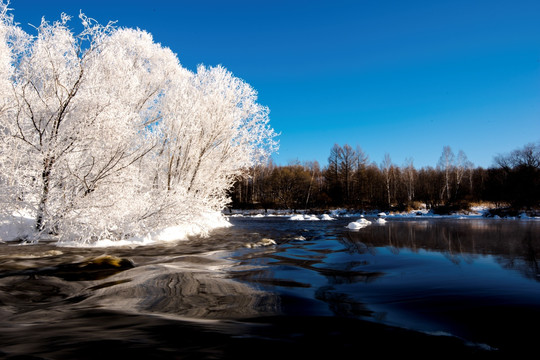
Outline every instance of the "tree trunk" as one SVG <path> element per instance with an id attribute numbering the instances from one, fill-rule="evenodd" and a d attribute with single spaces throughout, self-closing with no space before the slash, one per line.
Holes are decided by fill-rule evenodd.
<path id="1" fill-rule="evenodd" d="M 44 160 L 44 164 L 42 174 L 42 190 L 36 218 L 36 230 L 41 232 L 44 228 L 44 215 L 46 210 L 46 206 L 48 199 L 50 187 L 50 178 L 51 172 L 54 162 L 54 157 L 48 157 Z"/>

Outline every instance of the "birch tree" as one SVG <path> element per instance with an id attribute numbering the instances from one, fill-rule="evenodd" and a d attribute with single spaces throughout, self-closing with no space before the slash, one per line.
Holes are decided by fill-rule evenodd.
<path id="1" fill-rule="evenodd" d="M 386 194 L 386 201 L 388 206 L 390 207 L 391 203 L 391 191 L 392 169 L 392 162 L 389 154 L 385 153 L 383 160 L 380 167 L 384 177 L 385 188 Z"/>
<path id="2" fill-rule="evenodd" d="M 468 159 L 464 151 L 460 150 L 458 153 L 454 170 L 455 172 L 455 189 L 454 193 L 457 198 L 463 178 L 467 171 L 469 169 L 473 167 L 472 163 Z"/>
<path id="3" fill-rule="evenodd" d="M 441 200 L 444 196 L 445 193 L 447 201 L 449 201 L 451 196 L 450 187 L 451 176 L 453 171 L 454 165 L 454 160 L 455 156 L 450 146 L 444 146 L 443 151 L 440 158 L 438 162 L 438 167 L 444 174 L 444 186 L 441 190 Z"/>
<path id="4" fill-rule="evenodd" d="M 407 158 L 403 167 L 403 176 L 406 189 L 407 193 L 407 200 L 410 204 L 412 202 L 415 196 L 415 183 L 416 171 L 414 167 L 412 158 Z"/>

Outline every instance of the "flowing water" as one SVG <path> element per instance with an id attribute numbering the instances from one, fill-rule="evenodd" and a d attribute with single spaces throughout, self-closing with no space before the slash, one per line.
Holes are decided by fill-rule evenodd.
<path id="1" fill-rule="evenodd" d="M 0 244 L 0 359 L 84 359 L 130 357 L 153 359 L 244 359 L 300 356 L 314 358 L 387 355 L 509 357 L 535 350 L 538 339 L 537 325 L 540 321 L 540 221 L 480 219 L 390 219 L 384 224 L 373 224 L 358 230 L 345 228 L 352 218 L 342 218 L 332 221 L 292 221 L 283 217 L 230 218 L 233 227 L 215 230 L 208 238 L 197 238 L 172 244 L 138 247 L 82 248 L 57 247 L 53 242 L 29 245 L 9 243 Z"/>

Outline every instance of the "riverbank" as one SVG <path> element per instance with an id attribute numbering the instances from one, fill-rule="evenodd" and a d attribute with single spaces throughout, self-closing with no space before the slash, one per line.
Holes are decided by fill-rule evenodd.
<path id="1" fill-rule="evenodd" d="M 465 210 L 442 212 L 431 209 L 422 208 L 406 211 L 390 211 L 370 210 L 368 211 L 353 209 L 338 208 L 334 209 L 303 209 L 299 210 L 283 209 L 231 209 L 224 212 L 225 216 L 239 217 L 237 216 L 257 217 L 274 216 L 289 217 L 293 220 L 331 220 L 338 217 L 359 217 L 363 216 L 372 217 L 397 218 L 478 218 L 540 220 L 540 210 L 519 210 L 508 208 L 499 208 L 482 205 L 477 205 Z"/>
<path id="2" fill-rule="evenodd" d="M 193 236 L 206 236 L 212 231 L 218 228 L 229 227 L 231 225 L 223 214 L 217 211 L 198 214 L 194 214 L 186 218 L 180 223 L 173 226 L 166 227 L 148 232 L 144 234 L 137 234 L 125 235 L 120 238 L 113 237 L 114 233 L 98 238 L 93 237 L 85 238 L 73 238 L 61 239 L 54 234 L 35 231 L 35 214 L 29 212 L 0 216 L 0 243 L 5 242 L 34 243 L 44 240 L 51 241 L 56 241 L 58 245 L 70 247 L 98 247 L 121 246 L 141 246 L 186 240 Z"/>

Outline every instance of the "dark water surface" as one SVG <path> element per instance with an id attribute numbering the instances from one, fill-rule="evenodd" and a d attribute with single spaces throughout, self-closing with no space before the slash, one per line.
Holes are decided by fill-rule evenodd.
<path id="1" fill-rule="evenodd" d="M 370 358 L 382 355 L 412 355 L 423 358 L 462 356 L 481 358 L 506 358 L 537 353 L 540 316 L 540 221 L 480 219 L 389 219 L 385 225 L 373 224 L 354 232 L 345 228 L 355 218 L 343 218 L 333 221 L 294 221 L 278 217 L 231 218 L 234 227 L 216 230 L 209 238 L 197 238 L 179 243 L 130 248 L 67 248 L 45 243 L 32 245 L 0 244 L 0 359 L 89 359 L 102 358 L 193 359 L 252 359 L 300 356 L 314 358 Z M 276 246 L 255 246 L 264 238 L 276 240 Z"/>

